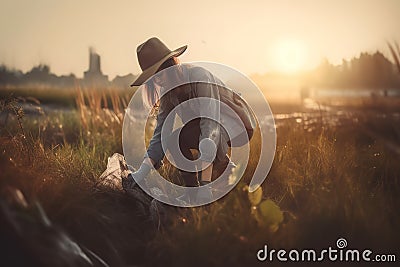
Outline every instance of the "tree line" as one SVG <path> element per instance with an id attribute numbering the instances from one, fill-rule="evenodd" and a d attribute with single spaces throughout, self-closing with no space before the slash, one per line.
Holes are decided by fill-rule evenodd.
<path id="1" fill-rule="evenodd" d="M 400 88 L 400 76 L 396 69 L 396 66 L 384 56 L 381 52 L 378 51 L 372 54 L 368 53 L 361 53 L 359 57 L 355 57 L 348 61 L 344 59 L 340 65 L 333 65 L 328 60 L 324 60 L 320 65 L 313 70 L 303 73 L 302 80 L 303 85 L 308 87 L 343 88 L 374 88 L 379 89 Z M 77 78 L 74 74 L 58 76 L 51 72 L 49 65 L 40 64 L 25 73 L 19 70 L 11 69 L 4 65 L 0 65 L 0 86 L 15 87 L 31 86 L 48 87 L 73 87 L 82 80 Z M 124 76 L 118 76 L 105 85 L 119 87 L 127 87 L 134 77 L 131 73 Z"/>

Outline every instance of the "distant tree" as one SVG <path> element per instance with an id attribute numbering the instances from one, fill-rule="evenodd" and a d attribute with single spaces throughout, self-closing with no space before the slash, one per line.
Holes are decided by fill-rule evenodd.
<path id="1" fill-rule="evenodd" d="M 10 69 L 6 66 L 2 64 L 1 66 L 0 64 L 0 84 L 2 85 L 6 85 L 17 84 L 22 75 L 22 73 L 21 71 L 13 70 Z"/>
<path id="2" fill-rule="evenodd" d="M 131 84 L 135 77 L 133 74 L 126 74 L 128 75 L 121 76 L 117 75 L 111 82 L 113 86 L 120 88 L 129 88 L 130 83 Z"/>
<path id="3" fill-rule="evenodd" d="M 38 64 L 40 65 L 35 66 L 28 72 L 24 75 L 24 82 L 27 83 L 32 83 L 36 84 L 38 83 L 42 84 L 55 85 L 57 82 L 57 76 L 51 73 L 50 72 L 50 68 L 48 65 L 42 64 Z"/>
<path id="4" fill-rule="evenodd" d="M 318 86 L 329 85 L 333 75 L 333 70 L 334 68 L 332 64 L 325 58 L 315 70 L 314 73 L 314 81 Z"/>
<path id="5" fill-rule="evenodd" d="M 393 65 L 381 52 L 377 51 L 372 57 L 372 61 L 371 63 L 373 67 L 372 85 L 375 87 L 387 87 L 391 85 L 393 74 Z"/>
<path id="6" fill-rule="evenodd" d="M 335 66 L 330 63 L 327 59 L 324 59 L 318 67 L 313 72 L 310 77 L 312 77 L 307 84 L 313 86 L 319 87 L 348 88 L 364 88 L 385 89 L 391 87 L 400 88 L 400 77 L 394 74 L 394 65 L 380 52 L 378 51 L 373 54 L 365 53 L 360 53 L 359 57 L 354 57 L 349 61 L 343 60 L 341 65 Z M 399 50 L 397 54 L 398 69 L 400 73 L 400 53 Z M 394 55 L 394 50 L 392 47 L 392 52 Z"/>
<path id="7" fill-rule="evenodd" d="M 362 88 L 375 88 L 380 89 L 392 86 L 396 83 L 393 73 L 393 64 L 380 52 L 378 51 L 371 55 L 367 53 L 361 53 L 359 57 L 351 59 L 348 68 L 342 68 L 342 79 L 343 83 L 352 86 Z"/>

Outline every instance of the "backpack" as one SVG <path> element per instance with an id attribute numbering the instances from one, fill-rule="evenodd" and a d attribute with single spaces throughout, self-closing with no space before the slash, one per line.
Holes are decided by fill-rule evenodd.
<path id="1" fill-rule="evenodd" d="M 254 134 L 254 132 L 257 126 L 257 122 L 256 117 L 253 111 L 247 102 L 236 92 L 228 88 L 222 86 L 218 86 L 220 94 L 220 101 L 226 104 L 238 115 L 246 129 L 246 132 L 242 132 L 238 135 L 228 142 L 229 146 L 234 147 L 238 147 L 242 146 L 247 143 L 247 139 L 250 141 Z M 220 115 L 223 116 L 223 114 Z"/>
<path id="2" fill-rule="evenodd" d="M 243 129 L 240 123 L 237 123 L 237 116 L 233 117 L 231 113 L 225 114 L 221 111 L 221 124 L 228 123 L 236 127 L 236 131 L 237 130 L 242 132 L 227 142 L 230 147 L 238 147 L 242 146 L 252 139 L 255 130 L 258 126 L 256 117 L 253 111 L 249 105 L 240 95 L 240 94 L 229 88 L 220 80 L 213 75 L 208 71 L 201 67 L 189 66 L 189 76 L 195 74 L 202 76 L 203 73 L 209 73 L 215 83 L 214 84 L 218 89 L 220 97 L 220 101 L 226 104 L 230 108 L 238 115 L 242 122 L 245 127 L 246 131 L 241 131 Z M 188 78 L 192 81 L 196 81 L 198 79 L 194 79 Z M 190 83 L 190 88 L 192 87 L 193 83 Z"/>

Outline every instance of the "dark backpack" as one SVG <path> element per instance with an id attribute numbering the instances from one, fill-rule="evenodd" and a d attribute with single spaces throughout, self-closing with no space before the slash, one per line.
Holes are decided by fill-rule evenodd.
<path id="1" fill-rule="evenodd" d="M 257 122 L 256 117 L 253 111 L 249 105 L 238 93 L 231 89 L 225 86 L 223 82 L 214 76 L 208 71 L 203 68 L 194 66 L 189 66 L 189 76 L 193 73 L 201 74 L 205 72 L 210 74 L 210 75 L 214 80 L 214 85 L 218 87 L 220 97 L 220 101 L 224 103 L 234 111 L 239 117 L 243 123 L 245 127 L 246 131 L 241 133 L 229 141 L 228 142 L 229 146 L 234 147 L 238 147 L 242 146 L 248 142 L 253 136 L 255 130 L 257 126 Z M 190 87 L 192 87 L 193 83 L 190 83 Z M 197 79 L 192 79 L 195 81 Z"/>
<path id="2" fill-rule="evenodd" d="M 257 126 L 257 122 L 256 117 L 253 111 L 247 102 L 236 92 L 228 88 L 222 86 L 218 86 L 220 94 L 220 100 L 224 103 L 228 105 L 239 117 L 243 123 L 245 127 L 246 131 L 240 134 L 231 140 L 230 140 L 228 144 L 233 147 L 238 147 L 243 146 L 246 142 L 252 138 L 255 130 Z M 247 138 L 245 137 L 247 133 Z"/>

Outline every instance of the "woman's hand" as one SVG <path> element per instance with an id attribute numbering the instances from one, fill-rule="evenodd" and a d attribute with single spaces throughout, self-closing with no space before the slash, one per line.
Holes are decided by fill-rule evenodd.
<path id="1" fill-rule="evenodd" d="M 151 167 L 148 163 L 150 162 L 151 165 L 152 161 L 152 160 L 148 158 L 146 158 L 142 163 L 139 169 L 136 171 L 128 175 L 128 177 L 122 180 L 122 186 L 124 190 L 130 190 L 134 189 L 137 185 L 136 181 L 140 181 L 144 179 L 147 176 L 151 169 Z"/>

